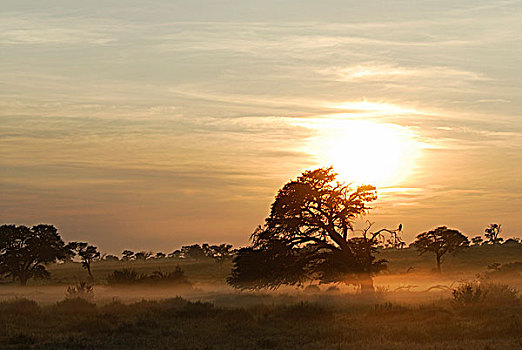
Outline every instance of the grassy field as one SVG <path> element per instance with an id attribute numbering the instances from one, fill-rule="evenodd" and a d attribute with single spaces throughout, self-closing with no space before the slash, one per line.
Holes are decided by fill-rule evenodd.
<path id="1" fill-rule="evenodd" d="M 518 305 L 478 305 L 457 307 L 445 299 L 436 303 L 405 306 L 391 303 L 372 303 L 341 295 L 326 300 L 321 296 L 309 297 L 308 301 L 294 302 L 287 298 L 285 302 L 261 303 L 243 307 L 218 307 L 210 303 L 192 302 L 179 298 L 125 304 L 117 301 L 97 306 L 81 299 L 69 299 L 54 304 L 41 306 L 33 301 L 22 299 L 0 303 L 0 343 L 3 349 L 249 349 L 437 349 L 471 350 L 522 349 L 522 306 Z"/>
<path id="2" fill-rule="evenodd" d="M 94 262 L 92 267 L 95 283 L 104 284 L 109 274 L 116 269 L 131 268 L 141 273 L 151 273 L 157 270 L 166 272 L 172 270 L 178 265 L 183 269 L 190 280 L 196 283 L 223 283 L 230 272 L 233 264 L 229 261 L 219 265 L 212 258 L 199 260 L 167 259 L 151 259 L 143 261 Z M 454 255 L 447 255 L 442 267 L 444 274 L 470 276 L 486 271 L 488 266 L 494 263 L 504 264 L 516 261 L 522 261 L 522 245 L 516 246 L 488 246 L 472 247 Z M 420 256 L 415 249 L 388 250 L 379 251 L 378 258 L 388 259 L 388 271 L 384 274 L 404 274 L 408 272 L 423 273 L 431 273 L 435 265 L 435 259 L 433 255 L 427 254 Z M 55 264 L 48 267 L 51 274 L 51 279 L 44 281 L 32 281 L 31 284 L 64 284 L 73 283 L 87 278 L 87 273 L 79 263 L 69 263 L 67 264 Z"/>
<path id="3" fill-rule="evenodd" d="M 382 251 L 379 256 L 389 260 L 389 270 L 375 278 L 377 293 L 372 297 L 359 296 L 353 288 L 341 285 L 336 288 L 326 285 L 305 289 L 286 287 L 277 291 L 239 292 L 225 285 L 225 278 L 230 273 L 231 263 L 218 264 L 211 259 L 195 260 L 164 259 L 126 262 L 97 262 L 92 266 L 95 279 L 94 294 L 85 299 L 77 299 L 65 293 L 67 286 L 87 279 L 87 274 L 78 262 L 50 266 L 51 280 L 33 281 L 25 288 L 9 283 L 0 284 L 0 349 L 394 349 L 460 349 L 465 350 L 522 349 L 522 306 L 520 298 L 498 283 L 507 284 L 520 289 L 522 285 L 522 271 L 517 270 L 506 274 L 492 274 L 487 266 L 494 263 L 507 264 L 522 260 L 522 247 L 473 247 L 457 255 L 448 257 L 444 263 L 442 274 L 433 273 L 434 258 L 428 255 L 419 257 L 416 251 L 408 249 Z M 129 268 L 148 274 L 158 270 L 167 272 L 180 265 L 194 287 L 182 289 L 171 286 L 112 287 L 107 285 L 107 276 L 116 269 Z M 464 282 L 481 280 L 481 295 L 456 303 L 451 292 Z"/>

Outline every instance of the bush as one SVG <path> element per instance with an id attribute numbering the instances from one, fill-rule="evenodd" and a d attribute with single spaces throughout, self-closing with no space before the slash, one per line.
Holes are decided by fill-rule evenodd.
<path id="1" fill-rule="evenodd" d="M 494 283 L 487 283 L 482 286 L 485 296 L 484 301 L 487 305 L 494 306 L 517 306 L 520 302 L 519 293 L 517 289 L 510 286 L 506 284 Z"/>
<path id="2" fill-rule="evenodd" d="M 174 271 L 164 273 L 158 270 L 149 275 L 145 274 L 140 274 L 132 269 L 128 269 L 114 270 L 107 278 L 108 285 L 140 285 L 144 286 L 149 285 L 170 285 L 190 287 L 192 285 L 185 275 L 183 270 L 177 265 Z"/>
<path id="3" fill-rule="evenodd" d="M 109 285 L 124 285 L 135 284 L 144 278 L 144 274 L 138 274 L 135 270 L 131 269 L 123 268 L 124 269 L 115 270 L 107 277 L 107 281 Z"/>
<path id="4" fill-rule="evenodd" d="M 452 291 L 453 297 L 453 301 L 454 305 L 459 306 L 466 306 L 475 305 L 482 302 L 484 299 L 484 294 L 479 283 L 472 282 L 468 282 L 462 284 Z"/>
<path id="5" fill-rule="evenodd" d="M 92 285 L 87 282 L 81 281 L 83 282 L 80 282 L 75 285 L 68 286 L 66 290 L 66 298 L 80 298 L 88 300 L 90 300 L 94 299 L 94 290 Z"/>
<path id="6" fill-rule="evenodd" d="M 311 285 L 313 284 L 309 285 L 304 288 L 304 292 L 306 293 L 313 294 L 320 293 L 321 291 L 320 287 L 316 285 Z"/>
<path id="7" fill-rule="evenodd" d="M 486 283 L 469 282 L 460 285 L 455 289 L 453 291 L 453 303 L 457 306 L 468 306 L 480 304 L 488 306 L 515 306 L 519 304 L 520 300 L 517 289 L 513 288 L 506 284 Z"/>
<path id="8" fill-rule="evenodd" d="M 34 301 L 24 298 L 19 298 L 21 299 L 16 299 L 12 301 L 0 302 L 0 312 L 5 314 L 28 315 L 38 314 L 41 310 L 40 306 Z"/>
<path id="9" fill-rule="evenodd" d="M 55 310 L 60 313 L 67 314 L 77 314 L 90 313 L 96 311 L 96 305 L 84 299 L 80 298 L 75 298 L 73 299 L 66 299 L 62 301 L 56 303 Z"/>
<path id="10" fill-rule="evenodd" d="M 145 277 L 143 282 L 154 284 L 163 284 L 176 285 L 180 286 L 183 285 L 188 286 L 192 286 L 188 279 L 185 275 L 183 270 L 178 266 L 176 266 L 175 270 L 167 273 L 164 273 L 160 271 L 155 271 L 150 275 Z"/>
<path id="11" fill-rule="evenodd" d="M 485 278 L 496 279 L 505 279 L 522 278 L 522 262 L 518 261 L 517 262 L 513 262 L 501 265 L 500 264 L 496 264 L 495 268 L 491 268 L 492 265 L 488 266 L 489 271 L 485 274 Z"/>

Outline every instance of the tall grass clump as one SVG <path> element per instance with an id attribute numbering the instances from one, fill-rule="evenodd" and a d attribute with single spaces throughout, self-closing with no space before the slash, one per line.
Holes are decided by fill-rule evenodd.
<path id="1" fill-rule="evenodd" d="M 144 278 L 145 274 L 140 274 L 136 271 L 132 269 L 124 268 L 115 270 L 107 276 L 107 281 L 109 285 L 129 285 L 136 284 Z"/>
<path id="2" fill-rule="evenodd" d="M 456 306 L 467 306 L 476 305 L 483 302 L 485 294 L 481 287 L 480 283 L 474 282 L 467 282 L 458 286 L 452 291 L 453 299 L 453 304 Z"/>
<path id="3" fill-rule="evenodd" d="M 68 286 L 66 290 L 66 298 L 70 299 L 79 298 L 83 299 L 90 300 L 94 299 L 94 289 L 93 285 L 87 282 L 83 281 L 82 281 L 78 283 L 77 284 Z"/>
<path id="4" fill-rule="evenodd" d="M 518 290 L 506 284 L 491 283 L 467 282 L 460 285 L 455 289 L 453 291 L 453 304 L 456 306 L 471 306 L 478 305 L 495 307 L 504 306 L 516 306 L 520 304 L 520 299 Z"/>

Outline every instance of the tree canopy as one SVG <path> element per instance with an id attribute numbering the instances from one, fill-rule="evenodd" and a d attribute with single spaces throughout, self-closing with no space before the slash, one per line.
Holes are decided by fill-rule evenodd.
<path id="1" fill-rule="evenodd" d="M 49 274 L 45 267 L 46 264 L 52 263 L 64 259 L 73 253 L 67 248 L 64 243 L 56 228 L 51 225 L 45 225 L 41 224 L 29 228 L 25 226 L 7 225 L 0 226 L 0 275 L 6 275 L 14 280 L 18 279 L 22 285 L 26 285 L 27 281 L 31 278 L 47 278 Z"/>
<path id="2" fill-rule="evenodd" d="M 487 243 L 490 244 L 500 244 L 503 240 L 503 238 L 499 237 L 500 234 L 502 230 L 502 226 L 499 224 L 493 223 L 488 226 L 485 230 L 485 237 L 488 239 Z"/>
<path id="3" fill-rule="evenodd" d="M 417 235 L 416 239 L 412 244 L 413 247 L 417 248 L 421 255 L 427 252 L 431 252 L 435 254 L 436 258 L 438 272 L 441 272 L 442 257 L 447 253 L 455 252 L 457 249 L 469 246 L 469 242 L 468 238 L 458 231 L 454 229 L 450 229 L 445 226 L 440 226 L 433 230 Z"/>
<path id="4" fill-rule="evenodd" d="M 88 273 L 90 278 L 93 279 L 93 276 L 91 270 L 91 266 L 92 262 L 100 258 L 100 254 L 101 255 L 96 246 L 90 245 L 86 242 L 72 242 L 67 245 L 68 249 L 69 248 L 76 254 L 80 257 L 82 267 L 86 269 Z"/>
<path id="5" fill-rule="evenodd" d="M 250 247 L 240 249 L 234 260 L 234 268 L 228 282 L 238 288 L 276 288 L 283 284 L 302 285 L 305 281 L 316 280 L 323 282 L 342 282 L 360 285 L 362 289 L 373 290 L 372 276 L 386 267 L 384 260 L 375 259 L 376 245 L 385 241 L 384 232 L 391 234 L 392 238 L 387 243 L 400 242 L 398 235 L 400 229 L 394 230 L 381 229 L 375 232 L 370 232 L 371 225 L 359 236 L 355 236 L 354 221 L 371 210 L 369 204 L 377 199 L 376 188 L 369 185 L 352 188 L 348 185 L 336 180 L 337 175 L 331 167 L 305 172 L 295 180 L 289 182 L 280 189 L 271 207 L 271 211 L 263 226 L 258 227 L 251 236 L 252 243 Z"/>

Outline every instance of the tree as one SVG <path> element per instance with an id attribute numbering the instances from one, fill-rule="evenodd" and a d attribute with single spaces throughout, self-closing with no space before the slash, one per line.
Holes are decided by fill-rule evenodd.
<path id="1" fill-rule="evenodd" d="M 86 269 L 88 273 L 90 278 L 93 279 L 93 276 L 91 270 L 91 266 L 92 262 L 100 258 L 100 252 L 98 251 L 96 246 L 90 245 L 86 242 L 72 242 L 68 244 L 68 247 L 80 257 L 81 261 L 82 267 Z"/>
<path id="2" fill-rule="evenodd" d="M 40 224 L 29 228 L 25 226 L 7 225 L 0 226 L 0 275 L 6 275 L 14 280 L 18 279 L 21 285 L 25 286 L 30 278 L 46 278 L 50 275 L 45 267 L 47 264 L 66 259 L 72 252 L 67 248 L 57 230 L 54 226 Z"/>
<path id="3" fill-rule="evenodd" d="M 206 256 L 214 259 L 217 263 L 222 264 L 228 259 L 231 259 L 233 255 L 232 249 L 232 245 L 223 243 L 219 245 L 213 245 L 203 244 L 202 247 L 204 251 Z"/>
<path id="4" fill-rule="evenodd" d="M 414 247 L 419 251 L 421 255 L 427 252 L 435 253 L 437 265 L 437 271 L 441 273 L 441 265 L 443 256 L 447 253 L 452 253 L 461 248 L 469 246 L 469 242 L 468 238 L 458 231 L 454 229 L 450 229 L 445 226 L 440 226 L 433 230 L 419 234 L 412 245 Z"/>
<path id="5" fill-rule="evenodd" d="M 485 230 L 485 237 L 489 240 L 485 243 L 497 244 L 501 243 L 504 239 L 499 237 L 499 236 L 502 230 L 501 225 L 499 224 L 493 223 L 495 224 L 490 224 Z"/>
<path id="6" fill-rule="evenodd" d="M 181 250 L 177 249 L 179 250 L 176 250 L 168 254 L 168 258 L 180 259 L 179 258 L 181 257 Z"/>
<path id="7" fill-rule="evenodd" d="M 385 260 L 375 260 L 376 246 L 384 240 L 383 232 L 387 232 L 398 238 L 399 229 L 393 230 L 382 229 L 375 232 L 370 232 L 371 224 L 362 233 L 361 237 L 353 237 L 355 220 L 365 214 L 370 209 L 369 204 L 377 198 L 375 186 L 360 186 L 354 189 L 343 183 L 336 181 L 336 175 L 331 167 L 305 172 L 295 180 L 287 183 L 278 193 L 271 207 L 271 211 L 263 226 L 259 226 L 251 236 L 252 246 L 240 249 L 234 259 L 234 268 L 227 282 L 235 287 L 243 289 L 276 288 L 283 284 L 302 285 L 305 281 L 318 280 L 323 283 L 340 282 L 359 285 L 362 292 L 373 292 L 373 275 L 386 268 Z"/>
<path id="8" fill-rule="evenodd" d="M 183 258 L 200 259 L 206 258 L 207 256 L 204 249 L 198 244 L 192 244 L 194 245 L 186 246 L 182 246 L 181 249 L 181 254 Z"/>
<path id="9" fill-rule="evenodd" d="M 120 260 L 117 256 L 110 254 L 108 255 L 106 255 L 102 257 L 103 262 L 104 261 L 111 262 L 115 262 Z"/>
<path id="10" fill-rule="evenodd" d="M 166 254 L 162 252 L 157 252 L 154 256 L 155 259 L 164 259 L 166 256 Z"/>
<path id="11" fill-rule="evenodd" d="M 134 252 L 130 250 L 125 250 L 121 252 L 122 256 L 122 260 L 125 261 L 131 261 L 134 256 Z"/>
<path id="12" fill-rule="evenodd" d="M 135 260 L 145 260 L 149 259 L 152 255 L 152 252 L 142 251 L 138 252 L 134 255 Z"/>

